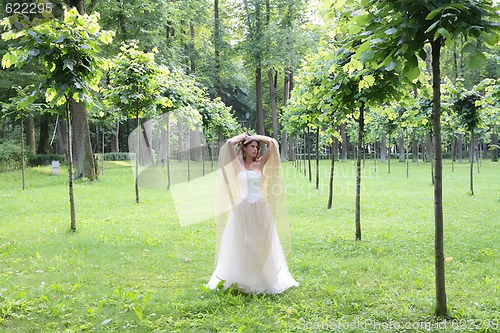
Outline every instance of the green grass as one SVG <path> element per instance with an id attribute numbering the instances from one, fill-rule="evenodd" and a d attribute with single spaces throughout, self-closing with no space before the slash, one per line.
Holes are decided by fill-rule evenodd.
<path id="1" fill-rule="evenodd" d="M 122 162 L 106 162 L 105 174 L 92 184 L 82 180 L 75 183 L 77 233 L 69 233 L 69 201 L 66 175 L 50 176 L 50 167 L 32 168 L 27 171 L 27 190 L 21 191 L 21 172 L 0 173 L 0 331 L 11 332 L 385 332 L 455 332 L 498 332 L 500 327 L 500 164 L 483 161 L 480 173 L 475 172 L 475 196 L 469 196 L 468 163 L 456 164 L 452 174 L 450 162 L 444 163 L 444 200 L 446 275 L 448 303 L 450 317 L 446 323 L 433 318 L 434 296 L 434 242 L 433 193 L 429 163 L 411 164 L 408 179 L 404 163 L 393 162 L 390 175 L 385 164 L 379 164 L 376 171 L 372 161 L 366 161 L 362 182 L 362 242 L 354 242 L 354 196 L 355 170 L 353 162 L 336 163 L 334 208 L 327 210 L 329 161 L 321 163 L 321 183 L 319 191 L 290 162 L 284 166 L 294 250 L 288 261 L 291 273 L 302 284 L 279 295 L 247 295 L 235 292 L 207 291 L 203 287 L 212 273 L 214 260 L 215 232 L 210 220 L 182 228 L 171 209 L 172 199 L 166 190 L 141 190 L 141 204 L 136 205 L 132 170 Z"/>

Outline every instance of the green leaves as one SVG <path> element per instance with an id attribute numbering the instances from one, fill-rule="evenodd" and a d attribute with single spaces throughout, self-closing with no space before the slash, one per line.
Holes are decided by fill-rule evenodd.
<path id="1" fill-rule="evenodd" d="M 101 31 L 98 22 L 99 14 L 89 15 L 80 15 L 76 9 L 64 10 L 64 16 L 62 20 L 54 19 L 32 27 L 26 30 L 15 31 L 14 27 L 2 20 L 2 25 L 7 25 L 11 30 L 1 36 L 6 40 L 20 39 L 23 46 L 21 49 L 10 49 L 2 58 L 2 65 L 5 69 L 14 65 L 18 68 L 29 62 L 36 62 L 42 65 L 46 73 L 40 84 L 39 90 L 45 94 L 47 101 L 54 105 L 58 105 L 70 98 L 74 98 L 88 105 L 92 103 L 90 90 L 98 90 L 98 86 L 102 73 L 99 69 L 103 63 L 100 53 L 100 45 L 103 41 L 98 42 L 100 37 L 105 36 L 104 42 L 110 42 L 113 34 L 109 32 Z"/>
<path id="2" fill-rule="evenodd" d="M 439 14 L 442 12 L 443 8 L 440 7 L 432 11 L 427 15 L 425 19 L 429 21 L 433 19 Z M 439 21 L 437 21 L 432 25 L 434 25 Z"/>
<path id="3" fill-rule="evenodd" d="M 34 103 L 38 96 L 33 86 L 27 86 L 23 88 L 17 86 L 13 87 L 16 92 L 15 96 L 10 98 L 8 103 L 0 103 L 2 107 L 0 108 L 4 113 L 4 115 L 10 116 L 16 119 L 21 119 L 28 115 L 33 115 L 42 111 L 44 105 L 39 103 Z"/>
<path id="4" fill-rule="evenodd" d="M 418 59 L 417 57 L 414 53 L 407 61 L 403 70 L 403 72 L 411 82 L 417 79 L 420 75 L 420 70 L 418 64 Z"/>
<path id="5" fill-rule="evenodd" d="M 9 68 L 12 66 L 10 65 L 16 64 L 18 57 L 16 53 L 17 52 L 12 51 L 12 52 L 5 53 L 2 58 L 2 62 L 1 64 L 3 68 Z"/>
<path id="6" fill-rule="evenodd" d="M 121 52 L 113 59 L 110 75 L 110 85 L 106 92 L 107 99 L 119 109 L 125 112 L 128 116 L 133 118 L 155 113 L 156 109 L 158 105 L 168 103 L 167 99 L 163 98 L 160 93 L 161 89 L 161 78 L 162 72 L 155 61 L 153 52 L 141 52 L 135 41 L 128 43 L 122 43 L 120 48 Z"/>

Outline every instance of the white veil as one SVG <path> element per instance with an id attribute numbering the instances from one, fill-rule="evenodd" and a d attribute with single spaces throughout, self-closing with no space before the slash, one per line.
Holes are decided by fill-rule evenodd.
<path id="1" fill-rule="evenodd" d="M 193 128 L 184 130 L 187 138 L 181 140 L 180 129 L 186 127 L 172 121 L 171 115 L 168 113 L 144 123 L 144 130 L 136 128 L 129 137 L 129 148 L 132 158 L 138 158 L 140 166 L 138 178 L 140 187 L 170 190 L 173 206 L 167 206 L 167 211 L 176 215 L 180 224 L 186 226 L 215 218 L 217 256 L 221 238 L 229 213 L 234 209 L 240 195 L 236 176 L 241 166 L 239 151 L 239 145 L 235 146 L 226 142 L 219 150 L 218 170 L 213 170 L 211 160 L 203 155 L 208 145 L 202 132 Z M 291 240 L 286 201 L 286 196 L 278 143 L 272 138 L 267 148 L 271 150 L 269 159 L 263 169 L 262 190 L 265 199 L 272 211 L 275 223 L 285 257 L 291 253 Z M 170 156 L 184 156 L 177 160 L 170 161 Z M 134 162 L 132 168 L 135 176 Z"/>
<path id="2" fill-rule="evenodd" d="M 175 114 L 167 113 L 144 122 L 140 128 L 135 128 L 129 136 L 128 140 L 132 163 L 132 168 L 135 178 L 135 159 L 138 159 L 139 167 L 137 176 L 139 187 L 147 189 L 169 190 L 174 205 L 167 205 L 166 209 L 169 214 L 175 215 L 182 226 L 198 223 L 213 218 L 214 214 L 217 172 L 207 151 L 207 143 L 200 127 L 175 118 Z"/>
<path id="3" fill-rule="evenodd" d="M 272 211 L 280 240 L 286 258 L 291 252 L 291 240 L 286 201 L 286 196 L 280 158 L 278 143 L 273 138 L 267 148 L 272 150 L 270 152 L 270 157 L 263 169 L 262 190 L 264 197 Z M 216 214 L 215 219 L 216 231 L 217 235 L 216 242 L 216 259 L 219 250 L 220 242 L 226 223 L 229 213 L 234 208 L 238 201 L 239 195 L 239 190 L 236 176 L 241 167 L 239 152 L 239 146 L 234 147 L 231 143 L 226 142 L 220 149 L 218 165 L 219 165 L 217 181 Z"/>

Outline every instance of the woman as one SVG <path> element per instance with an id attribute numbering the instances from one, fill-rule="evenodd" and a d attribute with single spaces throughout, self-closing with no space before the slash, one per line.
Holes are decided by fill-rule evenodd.
<path id="1" fill-rule="evenodd" d="M 217 236 L 216 267 L 208 284 L 209 288 L 214 289 L 222 283 L 226 289 L 231 286 L 245 293 L 280 293 L 293 286 L 299 286 L 289 272 L 285 257 L 291 252 L 282 173 L 278 145 L 275 139 L 259 135 L 249 136 L 243 133 L 228 140 L 220 150 L 217 207 L 218 213 L 216 218 Z M 266 151 L 260 157 L 260 142 L 267 145 Z"/>

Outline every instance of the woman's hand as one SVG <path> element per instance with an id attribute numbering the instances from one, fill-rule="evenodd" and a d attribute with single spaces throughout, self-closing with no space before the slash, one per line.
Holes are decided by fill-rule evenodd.
<path id="1" fill-rule="evenodd" d="M 236 144 L 245 140 L 248 136 L 248 134 L 247 133 L 243 133 L 229 139 L 228 142 L 232 144 Z"/>
<path id="2" fill-rule="evenodd" d="M 270 144 L 272 138 L 268 137 L 269 136 L 259 135 L 253 135 L 253 137 L 255 137 L 258 141 L 263 143 L 267 145 L 269 145 L 269 142 Z"/>

